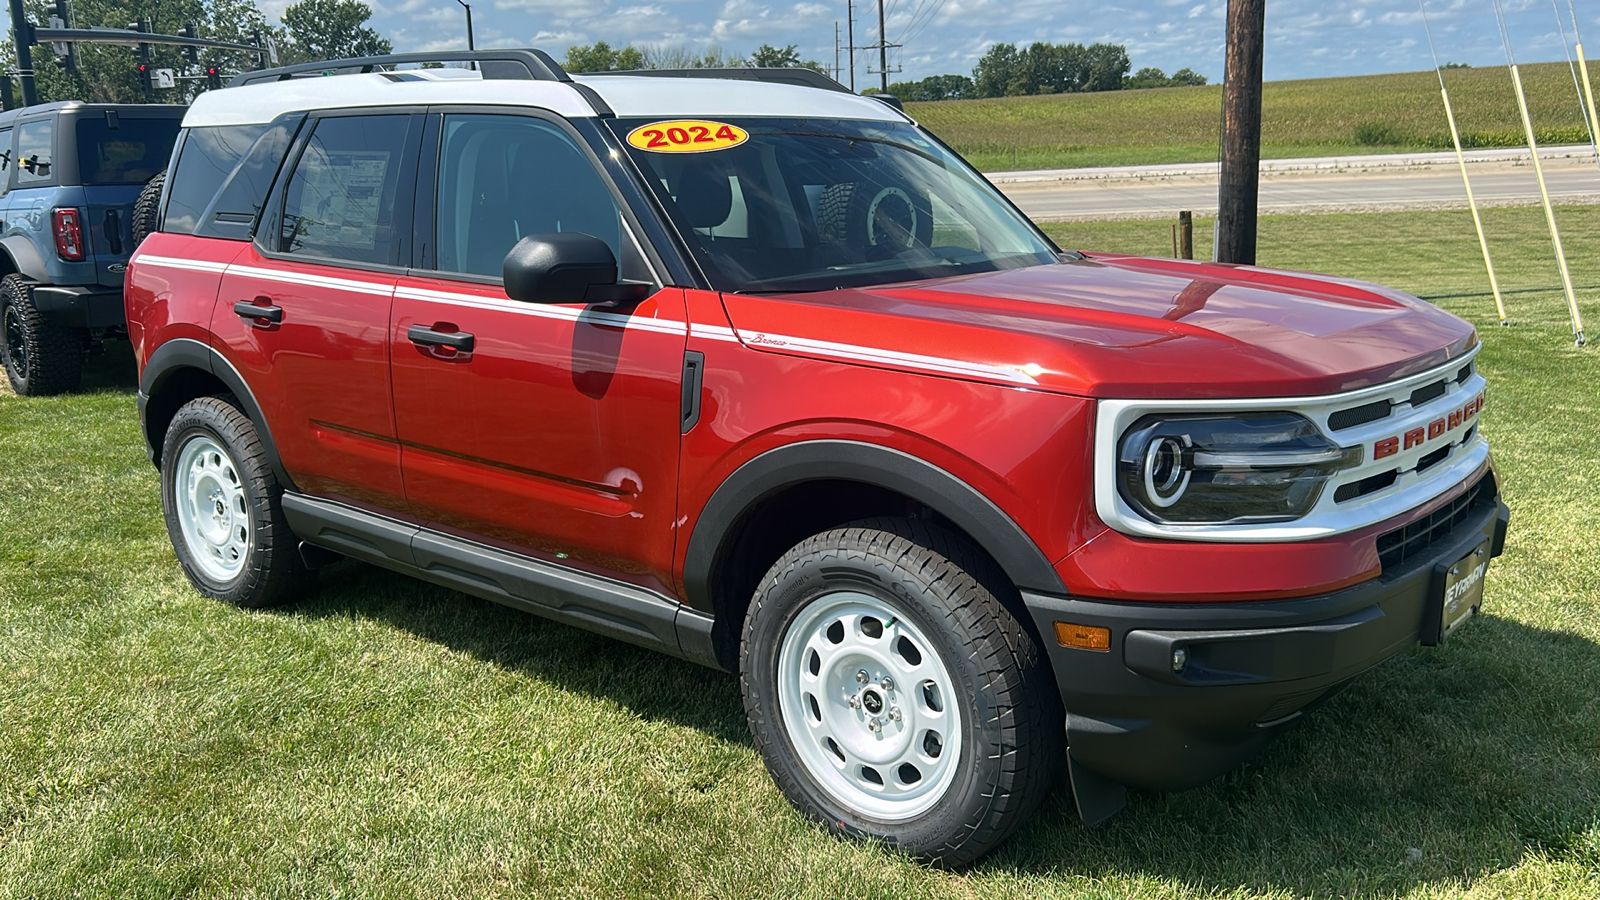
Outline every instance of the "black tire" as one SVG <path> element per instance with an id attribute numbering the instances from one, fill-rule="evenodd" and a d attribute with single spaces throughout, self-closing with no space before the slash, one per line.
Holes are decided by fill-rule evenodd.
<path id="1" fill-rule="evenodd" d="M 19 275 L 13 274 L 0 280 L 0 359 L 10 383 L 17 394 L 27 396 L 44 396 L 75 390 L 80 383 L 84 359 L 85 333 L 81 330 L 58 325 L 45 319 L 34 306 L 32 286 Z"/>
<path id="2" fill-rule="evenodd" d="M 841 836 L 885 842 L 926 861 L 950 867 L 970 863 L 1008 837 L 1044 801 L 1065 758 L 1063 719 L 1058 692 L 1040 647 L 1020 621 L 1020 596 L 987 557 L 956 536 L 921 522 L 874 518 L 810 537 L 783 556 L 766 574 L 747 615 L 741 650 L 741 683 L 749 725 L 771 775 L 785 795 L 803 812 Z M 801 757 L 783 714 L 780 662 L 791 625 L 802 638 L 818 622 L 828 641 L 842 625 L 828 624 L 833 606 L 849 597 L 866 597 L 895 615 L 878 632 L 900 647 L 890 628 L 919 632 L 953 682 L 952 702 L 960 706 L 959 747 L 951 753 L 949 783 L 918 802 L 933 804 L 909 817 L 882 818 L 869 814 L 836 787 L 828 788 Z M 815 699 L 807 695 L 799 713 L 819 729 L 797 737 L 824 746 L 832 739 Z M 810 649 L 800 651 L 820 693 L 836 694 L 826 675 L 836 663 L 811 663 Z M 918 687 L 901 683 L 889 718 L 902 727 L 920 713 L 900 714 Z M 826 715 L 864 718 L 873 698 L 861 693 L 843 701 L 852 711 Z M 874 739 L 890 740 L 889 723 L 873 718 L 867 753 Z M 836 744 L 834 769 L 846 773 L 853 763 Z M 869 617 L 856 616 L 854 626 L 870 640 Z M 856 657 L 840 655 L 847 671 Z M 846 744 L 863 736 L 840 736 Z M 871 675 L 863 691 L 875 687 Z"/>
<path id="3" fill-rule="evenodd" d="M 161 463 L 161 492 L 166 525 L 180 565 L 191 582 L 204 595 L 247 608 L 271 607 L 295 600 L 310 588 L 312 576 L 298 553 L 298 542 L 281 511 L 281 490 L 252 421 L 225 397 L 202 397 L 180 407 L 166 431 Z M 189 507 L 189 522 L 201 521 L 217 534 L 245 534 L 236 541 L 207 541 L 202 530 L 188 537 L 179 501 L 205 495 L 207 484 L 216 500 L 215 517 L 195 513 L 198 503 Z M 218 571 L 233 565 L 236 571 Z"/>
<path id="4" fill-rule="evenodd" d="M 158 230 L 158 217 L 160 200 L 166 177 L 164 170 L 154 176 L 141 191 L 134 205 L 131 226 L 133 248 L 136 249 L 146 237 Z"/>

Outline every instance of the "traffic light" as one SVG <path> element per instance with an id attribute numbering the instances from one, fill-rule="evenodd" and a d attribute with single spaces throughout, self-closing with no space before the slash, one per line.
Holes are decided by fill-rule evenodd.
<path id="1" fill-rule="evenodd" d="M 191 46 L 184 46 L 183 52 L 187 62 L 191 65 L 197 64 L 199 51 L 197 47 Z M 182 30 L 183 36 L 190 38 L 197 38 L 197 29 L 195 23 L 186 23 Z"/>
<path id="2" fill-rule="evenodd" d="M 208 66 L 206 70 L 208 89 L 218 89 L 222 87 L 222 83 L 219 69 L 215 66 Z"/>
<path id="3" fill-rule="evenodd" d="M 152 70 L 150 65 L 145 62 L 139 62 L 136 67 L 141 90 L 148 96 L 153 93 Z"/>

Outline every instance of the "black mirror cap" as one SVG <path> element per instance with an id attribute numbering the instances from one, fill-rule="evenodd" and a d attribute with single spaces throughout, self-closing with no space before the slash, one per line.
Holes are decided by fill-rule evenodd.
<path id="1" fill-rule="evenodd" d="M 646 285 L 618 285 L 618 266 L 614 254 L 605 242 L 591 235 L 576 232 L 532 234 L 524 237 L 508 252 L 503 264 L 504 289 L 509 299 L 532 303 L 579 303 L 616 302 L 627 299 L 648 289 Z"/>

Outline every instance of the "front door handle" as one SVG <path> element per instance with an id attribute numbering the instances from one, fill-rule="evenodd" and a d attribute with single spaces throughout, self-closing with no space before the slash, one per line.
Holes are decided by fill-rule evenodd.
<path id="1" fill-rule="evenodd" d="M 241 317 L 267 323 L 281 323 L 283 316 L 283 311 L 281 307 L 270 304 L 269 298 L 261 297 L 254 302 L 250 301 L 239 301 L 234 304 L 234 312 Z M 267 301 L 267 305 L 258 305 L 263 301 Z"/>
<path id="2" fill-rule="evenodd" d="M 435 346 L 451 348 L 462 353 L 468 353 L 473 350 L 475 342 L 474 334 L 462 332 L 440 332 L 429 326 L 421 325 L 413 325 L 408 328 L 407 337 L 413 343 L 420 346 Z"/>

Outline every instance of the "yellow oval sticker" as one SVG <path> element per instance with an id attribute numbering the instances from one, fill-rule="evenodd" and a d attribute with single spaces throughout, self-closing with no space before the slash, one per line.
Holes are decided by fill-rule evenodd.
<path id="1" fill-rule="evenodd" d="M 639 149 L 654 152 L 679 153 L 703 152 L 727 149 L 744 143 L 749 137 L 746 131 L 730 124 L 700 120 L 670 120 L 642 126 L 632 131 L 627 138 L 629 145 Z"/>

